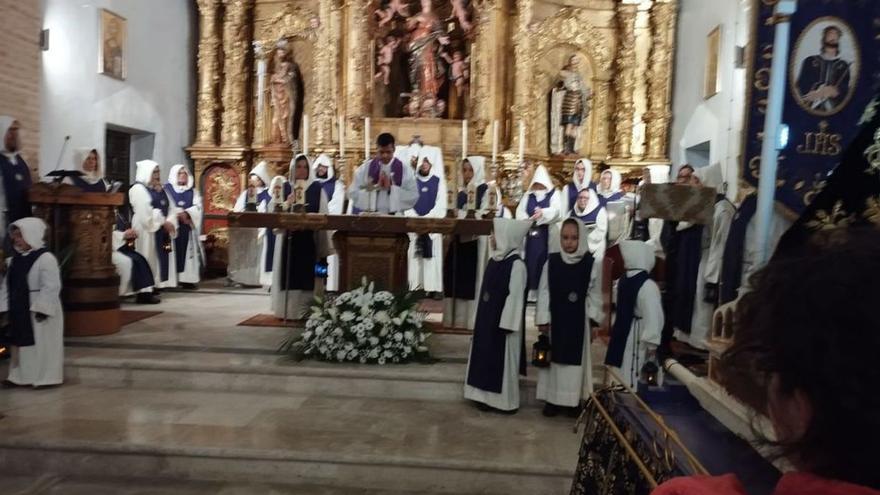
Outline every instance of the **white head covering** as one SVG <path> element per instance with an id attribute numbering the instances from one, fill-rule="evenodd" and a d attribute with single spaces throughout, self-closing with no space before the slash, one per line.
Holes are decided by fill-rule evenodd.
<path id="1" fill-rule="evenodd" d="M 626 270 L 650 272 L 653 268 L 655 263 L 655 250 L 643 241 L 629 240 L 624 240 L 619 242 L 623 263 Z"/>
<path id="2" fill-rule="evenodd" d="M 406 165 L 409 166 L 413 151 L 417 157 L 418 155 L 418 143 L 414 143 L 411 145 L 396 145 L 393 157 L 396 158 Z"/>
<path id="3" fill-rule="evenodd" d="M 149 187 L 150 183 L 151 183 L 153 171 L 159 167 L 158 163 L 152 160 L 143 160 L 136 163 L 136 168 L 135 181 L 143 184 Z"/>
<path id="4" fill-rule="evenodd" d="M 252 168 L 249 174 L 249 177 L 254 175 L 260 178 L 263 182 L 265 187 L 267 187 L 271 180 L 269 173 L 267 161 L 260 161 L 257 165 Z"/>
<path id="5" fill-rule="evenodd" d="M 593 191 L 588 188 L 584 188 L 579 191 L 578 197 L 585 189 L 589 192 L 589 197 L 588 202 L 585 209 L 582 210 L 578 207 L 577 200 L 573 206 L 573 210 L 575 215 L 580 216 L 586 215 L 596 209 L 600 204 L 599 198 L 597 193 Z"/>
<path id="6" fill-rule="evenodd" d="M 602 195 L 607 197 L 620 191 L 621 189 L 622 176 L 618 171 L 611 169 L 606 169 L 600 176 L 600 180 L 596 188 L 597 192 Z M 611 173 L 611 180 L 610 189 L 606 190 L 602 189 L 601 175 L 607 174 L 605 173 Z"/>
<path id="7" fill-rule="evenodd" d="M 16 123 L 16 119 L 10 116 L 6 115 L 0 115 L 0 137 L 3 141 L 0 144 L 3 147 L 2 150 L 5 154 L 17 155 L 20 151 L 12 152 L 5 149 L 5 137 L 10 128 L 15 121 Z"/>
<path id="8" fill-rule="evenodd" d="M 670 166 L 666 165 L 652 165 L 648 167 L 652 185 L 653 184 L 664 184 L 669 182 Z"/>
<path id="9" fill-rule="evenodd" d="M 586 158 L 581 158 L 576 161 L 572 169 L 571 181 L 575 184 L 577 190 L 580 191 L 580 190 L 588 187 L 592 179 L 592 161 Z M 585 170 L 584 178 L 583 181 L 578 181 L 576 177 L 576 168 L 579 163 L 583 163 Z"/>
<path id="10" fill-rule="evenodd" d="M 273 203 L 275 201 L 274 192 L 276 185 L 280 185 L 282 189 L 282 197 L 284 193 L 284 185 L 287 181 L 286 177 L 278 175 L 274 177 L 271 181 L 269 189 L 269 194 Z M 283 203 L 284 199 L 283 197 L 279 198 Z"/>
<path id="11" fill-rule="evenodd" d="M 521 250 L 525 237 L 532 225 L 531 221 L 509 219 L 505 218 L 495 218 L 493 221 L 493 233 L 495 240 L 495 247 L 492 251 L 491 255 L 494 260 L 499 261 Z"/>
<path id="12" fill-rule="evenodd" d="M 476 187 L 486 182 L 485 177 L 485 166 L 486 158 L 482 156 L 468 156 L 466 159 L 473 169 L 474 174 L 470 184 L 464 184 L 462 173 L 462 163 L 460 162 L 457 170 L 458 176 L 458 186 L 463 189 L 468 186 L 472 185 Z"/>
<path id="13" fill-rule="evenodd" d="M 31 246 L 32 250 L 36 250 L 45 246 L 45 233 L 47 229 L 46 225 L 41 219 L 33 217 L 26 217 L 13 222 L 9 227 L 10 232 L 13 227 L 17 227 L 21 232 L 23 239 Z"/>
<path id="14" fill-rule="evenodd" d="M 533 174 L 528 190 L 528 194 L 533 194 L 538 201 L 543 201 L 547 194 L 555 188 L 554 184 L 545 166 L 543 165 L 538 165 Z M 547 190 L 533 191 L 531 188 L 536 184 L 542 184 Z"/>
<path id="15" fill-rule="evenodd" d="M 315 176 L 311 162 L 307 155 L 303 154 L 297 154 L 291 161 L 289 167 L 288 175 L 288 179 L 293 185 L 295 182 L 295 167 L 296 161 L 301 158 L 305 158 L 308 164 L 307 169 L 308 173 L 308 177 L 305 179 L 307 186 L 315 180 Z M 269 184 L 268 180 L 266 183 Z"/>
<path id="16" fill-rule="evenodd" d="M 101 155 L 93 148 L 80 148 L 75 150 L 73 154 L 74 164 L 74 170 L 82 171 L 85 174 L 82 179 L 92 184 L 96 183 L 103 179 L 103 165 L 101 161 Z M 83 165 L 89 154 L 95 151 L 97 159 L 96 170 L 93 172 L 85 172 Z"/>
<path id="17" fill-rule="evenodd" d="M 334 177 L 335 173 L 332 159 L 327 155 L 322 153 L 316 158 L 312 164 L 312 176 L 315 177 L 315 180 L 322 182 L 328 181 Z M 324 166 L 328 169 L 327 173 L 327 177 L 323 179 L 317 177 L 317 170 L 318 166 Z M 275 180 L 273 177 L 273 181 Z"/>
<path id="18" fill-rule="evenodd" d="M 415 175 L 419 181 L 425 181 L 429 180 L 431 176 L 437 176 L 442 182 L 444 179 L 444 169 L 442 153 L 440 148 L 432 146 L 423 146 L 418 157 L 417 168 Z M 431 170 L 429 176 L 423 177 L 417 172 L 426 158 L 431 164 Z"/>
<path id="19" fill-rule="evenodd" d="M 712 188 L 719 192 L 722 190 L 723 176 L 720 163 L 717 163 L 696 169 L 694 173 L 700 180 L 703 186 Z"/>
<path id="20" fill-rule="evenodd" d="M 193 188 L 194 182 L 193 176 L 186 167 L 184 164 L 177 164 L 172 166 L 169 172 L 168 178 L 168 182 L 172 187 L 176 193 L 182 193 Z M 186 186 L 179 186 L 177 175 L 181 169 L 185 170 L 188 178 Z"/>
<path id="21" fill-rule="evenodd" d="M 563 261 L 567 264 L 574 264 L 579 262 L 589 251 L 589 241 L 588 237 L 590 232 L 584 223 L 577 219 L 569 217 L 561 223 L 557 233 L 554 234 L 554 245 L 551 246 L 550 252 L 556 253 L 560 253 Z M 578 247 L 574 253 L 567 253 L 562 249 L 561 242 L 563 229 L 567 223 L 572 223 L 576 225 L 578 230 Z"/>

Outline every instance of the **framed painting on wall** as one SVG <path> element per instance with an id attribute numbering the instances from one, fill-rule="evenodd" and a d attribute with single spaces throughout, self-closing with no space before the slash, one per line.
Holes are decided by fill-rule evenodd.
<path id="1" fill-rule="evenodd" d="M 99 55 L 98 59 L 99 73 L 121 80 L 125 80 L 127 71 L 126 52 L 127 28 L 126 19 L 106 9 L 100 9 Z"/>
<path id="2" fill-rule="evenodd" d="M 704 78 L 704 99 L 708 99 L 720 92 L 720 71 L 719 62 L 721 43 L 721 26 L 719 25 L 710 32 L 707 37 L 707 55 Z"/>

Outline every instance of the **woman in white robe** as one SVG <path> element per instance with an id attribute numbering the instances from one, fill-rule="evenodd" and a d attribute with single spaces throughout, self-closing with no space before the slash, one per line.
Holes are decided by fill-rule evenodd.
<path id="1" fill-rule="evenodd" d="M 511 413 L 517 412 L 520 404 L 519 385 L 520 360 L 522 349 L 522 338 L 525 304 L 526 267 L 521 258 L 522 244 L 532 222 L 495 218 L 493 222 L 492 249 L 490 265 L 499 266 L 504 263 L 512 263 L 510 270 L 506 296 L 503 301 L 498 301 L 499 294 L 493 294 L 489 287 L 493 281 L 485 280 L 485 276 L 496 271 L 488 266 L 484 274 L 484 279 L 480 282 L 477 313 L 483 307 L 501 307 L 500 318 L 497 323 L 487 316 L 487 324 L 484 328 L 481 323 L 482 315 L 476 316 L 477 324 L 472 340 L 464 389 L 464 398 L 477 402 L 480 409 Z M 486 336 L 498 338 L 498 332 L 505 332 L 502 336 L 504 345 L 503 362 L 494 364 L 503 366 L 503 370 L 488 370 L 486 364 L 490 357 L 480 354 L 478 341 Z M 502 371 L 501 387 L 497 392 L 482 388 L 477 384 L 483 381 L 485 372 Z"/>
<path id="2" fill-rule="evenodd" d="M 328 200 L 328 215 L 340 215 L 344 214 L 346 187 L 342 177 L 336 177 L 332 158 L 325 154 L 320 154 L 312 164 L 316 180 L 321 182 Z M 326 291 L 331 292 L 339 291 L 339 257 L 335 253 L 327 257 L 327 270 Z M 328 236 L 331 240 L 335 231 L 328 231 Z"/>
<path id="3" fill-rule="evenodd" d="M 170 200 L 161 185 L 159 165 L 150 159 L 137 162 L 135 183 L 129 190 L 129 197 L 132 210 L 131 226 L 138 234 L 135 244 L 135 250 L 143 255 L 149 263 L 155 277 L 157 287 L 173 287 L 177 285 L 177 276 L 176 271 L 171 269 L 171 255 L 169 250 L 168 272 L 167 277 L 164 281 L 162 276 L 159 250 L 164 249 L 162 245 L 157 245 L 156 232 L 160 229 L 165 229 L 172 244 L 177 234 L 177 208 Z M 162 197 L 167 204 L 167 215 L 157 206 Z"/>
<path id="4" fill-rule="evenodd" d="M 431 218 L 445 218 L 447 211 L 447 190 L 445 178 L 442 152 L 440 148 L 432 146 L 423 146 L 420 151 L 416 172 L 416 178 L 419 189 L 420 198 L 414 208 L 406 211 L 405 215 L 410 217 Z M 417 253 L 418 237 L 415 233 L 409 233 L 408 260 L 408 277 L 410 290 L 420 289 L 427 293 L 441 293 L 443 289 L 443 235 L 438 233 L 431 233 L 427 234 L 431 244 L 430 257 L 425 257 Z M 428 174 L 423 176 L 421 172 L 422 167 L 426 161 L 429 167 Z M 424 204 L 430 200 L 428 196 L 434 193 L 433 204 Z M 421 199 L 424 194 L 426 199 Z"/>
<path id="5" fill-rule="evenodd" d="M 280 234 L 280 238 L 276 238 L 273 264 L 271 298 L 271 309 L 275 317 L 281 319 L 299 319 L 304 315 L 314 300 L 315 296 L 323 294 L 324 289 L 322 280 L 314 280 L 313 290 L 284 289 L 288 282 L 298 283 L 294 280 L 287 281 L 284 267 L 288 261 L 293 262 L 298 254 L 295 245 L 286 250 L 285 236 L 296 237 L 297 232 L 288 232 L 276 229 L 276 234 Z M 295 191 L 298 179 L 305 182 L 305 190 L 306 212 L 313 213 L 328 214 L 328 201 L 321 184 L 315 181 L 310 163 L 301 161 L 299 155 L 291 161 L 289 178 L 294 191 L 286 201 L 291 205 L 295 203 Z M 330 242 L 327 231 L 313 231 L 312 236 L 313 248 L 316 261 L 331 254 Z M 313 263 L 310 277 L 315 276 Z M 309 198 L 319 198 L 313 202 Z M 303 165 L 298 165 L 298 161 Z"/>
<path id="6" fill-rule="evenodd" d="M 659 288 L 655 282 L 648 277 L 638 290 L 632 312 L 633 317 L 622 348 L 622 357 L 619 365 L 609 364 L 610 355 L 606 354 L 606 364 L 612 368 L 628 386 L 634 387 L 638 382 L 642 367 L 660 344 L 662 330 L 664 322 L 664 316 Z M 619 243 L 626 273 L 623 278 L 632 279 L 650 274 L 655 262 L 654 248 L 641 241 L 624 240 Z M 609 351 L 620 343 L 615 342 L 616 333 L 613 329 L 609 346 Z M 618 312 L 623 311 L 618 297 Z M 616 322 L 618 314 L 614 314 Z"/>
<path id="7" fill-rule="evenodd" d="M 192 175 L 183 164 L 173 165 L 169 172 L 168 181 L 165 186 L 166 192 L 177 209 L 178 226 L 182 232 L 182 226 L 188 219 L 189 236 L 184 257 L 184 265 L 181 270 L 177 265 L 177 254 L 178 242 L 172 243 L 172 254 L 170 258 L 171 271 L 177 274 L 179 283 L 192 285 L 200 283 L 200 276 L 201 262 L 204 258 L 200 239 L 201 225 L 203 214 L 203 205 L 200 193 L 194 186 L 194 180 Z M 193 191 L 191 201 L 187 198 L 189 190 Z M 179 182 L 184 182 L 183 186 Z"/>
<path id="8" fill-rule="evenodd" d="M 535 301 L 541 273 L 549 250 L 550 240 L 553 236 L 558 235 L 558 223 L 564 219 L 563 213 L 565 204 L 563 193 L 556 189 L 547 169 L 542 165 L 538 165 L 534 172 L 527 192 L 522 198 L 517 208 L 515 218 L 521 220 L 531 220 L 535 222 L 528 235 L 525 248 L 525 259 L 529 276 L 528 286 L 529 292 L 529 301 Z"/>
<path id="9" fill-rule="evenodd" d="M 735 210 L 732 203 L 721 195 L 723 180 L 720 162 L 712 165 L 696 169 L 694 175 L 700 186 L 714 188 L 719 195 L 715 205 L 712 224 L 703 227 L 701 257 L 698 271 L 690 333 L 676 332 L 677 339 L 699 349 L 708 350 L 707 339 L 710 333 L 713 314 L 716 306 L 714 302 L 706 302 L 707 284 L 717 285 L 723 256 L 723 251 L 729 229 Z"/>
<path id="10" fill-rule="evenodd" d="M 554 416 L 560 407 L 565 407 L 576 413 L 582 399 L 588 397 L 593 391 L 591 348 L 591 330 L 590 321 L 601 321 L 603 316 L 602 309 L 602 288 L 599 282 L 599 276 L 601 272 L 601 259 L 592 259 L 587 279 L 578 281 L 585 285 L 586 298 L 581 301 L 584 314 L 583 339 L 580 365 L 556 362 L 553 351 L 550 355 L 551 361 L 549 368 L 541 368 L 538 372 L 537 399 L 547 403 L 544 409 L 544 416 Z M 551 247 L 551 258 L 558 256 L 562 264 L 568 268 L 566 273 L 556 273 L 557 280 L 561 277 L 570 276 L 590 253 L 589 231 L 583 223 L 574 218 L 568 218 L 562 224 L 560 235 Z M 563 329 L 550 330 L 552 325 L 565 326 L 569 321 L 564 314 L 556 315 L 556 322 L 551 311 L 551 283 L 548 262 L 542 272 L 537 301 L 535 321 L 542 333 L 549 334 L 552 342 L 553 334 Z M 573 252 L 567 252 L 562 243 L 562 237 L 571 234 L 572 230 L 577 233 L 577 243 Z M 577 329 L 565 328 L 566 333 Z"/>
<path id="11" fill-rule="evenodd" d="M 454 297 L 453 271 L 457 268 L 470 271 L 470 266 L 458 267 L 459 263 L 468 263 L 457 256 L 453 256 L 451 251 L 446 254 L 444 265 L 444 301 L 443 326 L 459 328 L 473 329 L 473 320 L 476 308 L 476 298 Z M 488 192 L 490 185 L 485 180 L 485 156 L 470 156 L 460 162 L 456 170 L 457 178 L 456 184 L 459 190 L 456 200 L 457 216 L 461 220 L 467 216 L 466 205 L 467 191 L 473 188 L 480 201 L 480 209 L 475 213 L 477 217 L 482 217 L 488 204 Z M 473 261 L 474 285 L 473 292 L 476 294 L 486 264 L 489 251 L 488 244 L 488 236 L 454 236 L 451 242 L 457 242 L 461 248 L 471 242 L 476 242 L 476 257 Z M 496 185 L 496 206 L 501 206 L 501 196 Z M 461 283 L 456 279 L 456 284 Z"/>
<path id="12" fill-rule="evenodd" d="M 272 229 L 264 228 L 259 229 L 258 238 L 261 247 L 260 266 L 260 283 L 263 287 L 270 288 L 272 284 L 272 279 L 274 267 L 275 246 L 282 241 L 283 234 L 278 233 Z M 267 190 L 270 198 L 269 202 L 262 207 L 265 211 L 271 213 L 279 211 L 279 206 L 282 211 L 288 206 L 286 201 L 290 192 L 290 186 L 286 176 L 276 176 L 273 177 Z"/>
<path id="13" fill-rule="evenodd" d="M 580 191 L 586 188 L 595 189 L 596 185 L 592 181 L 593 168 L 592 161 L 586 158 L 580 158 L 575 163 L 573 168 L 570 182 L 563 188 L 564 210 L 565 216 L 572 211 L 576 203 L 577 196 Z"/>
<path id="14" fill-rule="evenodd" d="M 9 230 L 17 256 L 7 260 L 8 268 L 5 279 L 0 284 L 0 311 L 6 312 L 12 325 L 16 325 L 13 313 L 17 309 L 10 307 L 10 284 L 14 283 L 10 275 L 15 263 L 32 263 L 26 276 L 30 308 L 23 308 L 19 311 L 28 315 L 33 335 L 33 345 L 12 345 L 8 377 L 4 386 L 27 386 L 40 387 L 58 385 L 63 382 L 63 339 L 64 315 L 60 298 L 61 284 L 60 271 L 57 260 L 51 252 L 43 251 L 46 226 L 43 221 L 31 216 L 12 223 Z M 37 259 L 26 259 L 30 256 Z"/>
<path id="15" fill-rule="evenodd" d="M 73 176 L 65 180 L 65 182 L 78 187 L 84 192 L 106 192 L 110 186 L 104 177 L 103 168 L 98 151 L 96 149 L 82 148 L 73 151 L 75 169 L 83 172 L 83 176 L 77 177 Z"/>
<path id="16" fill-rule="evenodd" d="M 596 259 L 601 261 L 604 256 L 606 248 L 608 224 L 607 212 L 599 200 L 595 191 L 588 188 L 583 188 L 578 195 L 578 200 L 574 205 L 571 211 L 570 217 L 579 219 L 586 226 L 588 233 L 589 252 Z M 585 196 L 586 198 L 586 203 L 582 204 Z"/>
<path id="17" fill-rule="evenodd" d="M 258 212 L 265 212 L 268 201 L 268 189 L 271 177 L 268 169 L 268 165 L 266 161 L 260 161 L 250 172 L 248 178 L 248 187 L 244 188 L 237 199 L 233 209 L 234 212 L 241 212 L 245 211 L 248 199 L 248 191 L 249 187 L 253 188 L 254 194 L 256 201 L 256 208 Z"/>

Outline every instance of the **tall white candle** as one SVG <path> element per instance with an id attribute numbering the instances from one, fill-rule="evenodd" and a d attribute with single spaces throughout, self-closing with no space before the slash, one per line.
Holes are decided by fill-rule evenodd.
<path id="1" fill-rule="evenodd" d="M 520 120 L 519 125 L 519 163 L 522 164 L 524 160 L 525 146 L 525 128 L 524 121 Z"/>
<path id="2" fill-rule="evenodd" d="M 341 158 L 344 158 L 345 152 L 345 119 L 344 115 L 339 117 L 338 124 L 339 130 L 338 128 L 339 140 L 339 154 Z"/>
<path id="3" fill-rule="evenodd" d="M 371 132 L 370 126 L 371 122 L 369 117 L 366 116 L 364 126 L 364 141 L 365 155 L 365 159 L 370 159 L 370 152 L 371 144 L 370 146 Z"/>
<path id="4" fill-rule="evenodd" d="M 302 122 L 303 128 L 302 134 L 303 136 L 302 147 L 302 151 L 304 155 L 308 155 L 309 146 L 309 116 L 304 113 Z"/>
<path id="5" fill-rule="evenodd" d="M 499 143 L 499 121 L 494 119 L 493 124 L 492 147 L 492 159 L 493 163 L 497 163 L 497 159 Z"/>
<path id="6" fill-rule="evenodd" d="M 462 122 L 462 135 L 461 139 L 462 143 L 462 161 L 467 157 L 468 139 L 468 122 L 465 118 Z"/>

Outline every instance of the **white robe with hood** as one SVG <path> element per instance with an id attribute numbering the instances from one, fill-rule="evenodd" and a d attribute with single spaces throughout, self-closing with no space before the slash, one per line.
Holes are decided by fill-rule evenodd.
<path id="1" fill-rule="evenodd" d="M 530 216 L 527 212 L 527 207 L 529 196 L 535 196 L 536 200 L 542 201 L 546 195 L 553 191 L 549 206 L 542 209 L 542 216 L 534 222 L 536 226 L 549 225 L 548 252 L 551 241 L 558 232 L 558 223 L 564 219 L 563 213 L 566 200 L 562 197 L 566 194 L 556 188 L 545 166 L 539 165 L 536 169 L 531 180 L 528 191 L 521 199 L 516 210 L 515 218 L 519 220 L 529 220 Z M 536 183 L 544 186 L 546 190 L 536 191 L 532 190 Z M 529 300 L 534 301 L 537 296 L 536 291 L 529 291 Z"/>
<path id="2" fill-rule="evenodd" d="M 263 228 L 255 229 L 232 229 L 231 234 L 235 238 L 230 241 L 228 276 L 231 281 L 247 285 L 268 285 L 265 268 L 265 237 L 267 229 Z M 253 175 L 260 178 L 266 186 L 255 190 L 257 196 L 264 192 L 270 184 L 271 178 L 266 160 L 261 161 L 248 173 L 248 182 Z M 243 212 L 246 208 L 248 183 L 246 181 L 233 208 L 233 212 Z M 267 212 L 267 202 L 257 199 L 256 212 L 263 213 Z M 261 257 L 248 256 L 243 250 L 257 250 L 261 253 Z M 254 267 L 254 261 L 260 264 Z"/>
<path id="3" fill-rule="evenodd" d="M 416 255 L 416 234 L 410 232 L 409 236 L 408 259 L 408 277 L 410 290 L 422 289 L 427 292 L 441 292 L 443 288 L 443 235 L 438 233 L 429 233 L 432 244 L 432 258 L 425 258 Z M 440 148 L 432 146 L 423 146 L 420 151 L 416 173 L 417 185 L 421 188 L 423 182 L 435 176 L 439 178 L 437 194 L 433 208 L 425 215 L 421 217 L 412 209 L 405 211 L 406 216 L 425 218 L 445 218 L 447 211 L 447 188 L 445 178 L 442 152 Z M 431 163 L 431 171 L 427 177 L 423 177 L 417 172 L 425 159 Z"/>
<path id="4" fill-rule="evenodd" d="M 11 352 L 8 380 L 18 385 L 33 386 L 57 385 L 63 383 L 64 346 L 63 339 L 64 317 L 60 294 L 62 285 L 59 266 L 54 254 L 45 251 L 34 263 L 29 271 L 27 279 L 30 292 L 30 309 L 35 345 L 26 347 L 10 346 Z M 10 224 L 19 228 L 24 239 L 34 250 L 44 247 L 44 235 L 47 227 L 43 221 L 33 217 L 27 217 Z M 9 296 L 7 282 L 4 276 L 0 285 L 0 312 L 8 311 Z M 33 313 L 42 313 L 48 317 L 41 322 L 36 320 Z M 7 259 L 7 265 L 11 264 L 11 259 Z M 23 256 L 31 255 L 30 251 Z"/>
<path id="5" fill-rule="evenodd" d="M 602 206 L 596 216 L 595 223 L 591 226 L 586 226 L 588 233 L 589 251 L 599 262 L 604 256 L 607 242 L 608 216 L 605 208 Z M 590 190 L 590 196 L 586 208 L 582 211 L 576 204 L 572 206 L 571 216 L 582 216 L 587 214 L 599 207 L 599 200 L 595 191 Z"/>
<path id="6" fill-rule="evenodd" d="M 633 387 L 638 383 L 641 370 L 650 351 L 656 348 L 660 343 L 664 319 L 660 290 L 654 280 L 648 279 L 642 286 L 637 295 L 634 310 L 634 316 L 626 343 L 620 368 L 611 367 L 628 386 Z M 650 273 L 654 266 L 655 260 L 654 248 L 641 241 L 624 240 L 619 243 L 627 278 L 641 271 Z"/>
<path id="7" fill-rule="evenodd" d="M 335 182 L 333 193 L 328 199 L 328 215 L 340 215 L 344 214 L 344 207 L 346 195 L 346 187 L 341 176 Z M 334 254 L 327 257 L 328 273 L 326 284 L 326 290 L 334 292 L 339 290 L 339 259 L 338 255 Z M 323 183 L 336 177 L 332 159 L 327 154 L 320 154 L 311 165 L 314 171 L 320 165 L 326 166 L 328 170 L 327 177 L 323 179 L 317 178 L 315 171 L 315 180 Z M 328 235 L 331 240 L 335 231 L 328 231 Z"/>
<path id="8" fill-rule="evenodd" d="M 131 227 L 139 234 L 135 242 L 135 250 L 146 258 L 153 272 L 157 287 L 175 287 L 177 283 L 177 274 L 173 267 L 173 253 L 169 253 L 169 269 L 168 278 L 164 283 L 161 279 L 160 264 L 157 251 L 163 247 L 156 245 L 154 234 L 164 225 L 166 221 L 172 223 L 174 230 L 170 240 L 176 238 L 178 225 L 177 216 L 178 209 L 164 191 L 162 191 L 169 203 L 168 216 L 164 216 L 160 209 L 153 208 L 151 195 L 145 188 L 135 183 L 129 190 L 129 196 L 132 212 Z M 154 170 L 159 168 L 158 164 L 150 159 L 137 162 L 136 177 L 136 182 L 142 184 L 148 188 L 151 181 L 151 177 Z"/>
<path id="9" fill-rule="evenodd" d="M 286 274 L 282 273 L 282 256 L 288 255 L 283 251 L 285 231 L 280 229 L 273 232 L 279 237 L 276 237 L 272 276 L 271 303 L 271 310 L 276 318 L 300 319 L 312 304 L 316 294 L 323 294 L 324 286 L 322 279 L 315 279 L 314 291 L 300 290 L 282 290 L 282 277 Z M 314 239 L 317 259 L 333 254 L 329 237 L 327 231 L 314 231 Z M 328 210 L 328 202 L 322 188 L 320 195 L 319 213 L 327 215 Z M 309 176 L 306 180 L 306 191 L 314 181 L 313 168 L 309 166 Z M 297 156 L 290 162 L 289 177 L 294 178 L 294 167 Z M 293 257 L 298 254 L 291 251 L 289 256 Z M 274 206 L 274 202 L 270 202 L 270 206 Z M 295 179 L 292 184 L 295 188 Z"/>
<path id="10" fill-rule="evenodd" d="M 512 266 L 508 294 L 501 316 L 500 327 L 510 331 L 506 337 L 503 380 L 500 394 L 469 386 L 465 376 L 464 398 L 483 403 L 498 410 L 511 411 L 518 409 L 520 404 L 519 389 L 519 372 L 521 352 L 524 312 L 526 302 L 523 297 L 527 279 L 526 267 L 523 261 L 515 261 Z M 532 223 L 509 219 L 497 218 L 492 221 L 496 245 L 491 254 L 492 260 L 501 261 L 513 255 L 521 256 L 523 241 Z M 470 367 L 471 352 L 469 353 L 468 371 Z M 477 288 L 478 299 L 482 287 Z M 478 285 L 482 286 L 482 279 Z"/>
<path id="11" fill-rule="evenodd" d="M 448 327 L 473 329 L 473 321 L 474 320 L 477 300 L 456 299 L 448 297 L 444 299 L 443 326 Z M 469 184 L 465 184 L 461 173 L 462 167 L 460 162 L 456 170 L 458 190 L 465 191 L 472 183 L 474 188 L 486 183 L 485 176 L 485 156 L 470 156 L 466 158 L 474 170 L 473 178 Z M 483 274 L 489 253 L 488 236 L 460 236 L 461 242 L 469 242 L 476 239 L 478 243 L 475 284 L 475 295 Z M 478 211 L 474 214 L 479 218 L 488 211 L 489 189 L 487 188 Z M 502 208 L 500 189 L 496 187 L 496 208 Z M 463 210 L 458 210 L 457 215 L 460 219 L 465 218 L 467 212 Z M 454 268 L 451 266 L 446 266 L 447 270 Z M 491 182 L 487 187 L 492 187 Z"/>
<path id="12" fill-rule="evenodd" d="M 260 242 L 261 255 L 259 263 L 260 281 L 261 285 L 268 288 L 272 285 L 273 270 L 266 270 L 265 269 L 268 254 L 269 244 L 265 240 L 270 236 L 275 236 L 275 243 L 273 246 L 273 268 L 274 270 L 274 247 L 278 243 L 282 241 L 283 235 L 276 232 L 271 229 L 261 228 L 258 235 Z M 279 175 L 272 178 L 268 188 L 271 198 L 269 203 L 263 205 L 264 210 L 271 213 L 276 211 L 276 205 L 285 203 L 284 190 L 284 186 L 289 183 L 288 179 L 284 176 Z M 280 187 L 280 196 L 276 197 L 275 193 L 276 187 Z"/>
<path id="13" fill-rule="evenodd" d="M 578 192 L 591 186 L 592 182 L 593 166 L 592 161 L 587 158 L 581 158 L 576 160 L 572 170 L 570 180 L 561 190 L 563 193 L 563 201 L 564 203 L 563 214 L 571 212 L 575 206 L 575 204 L 569 204 L 568 191 L 568 186 L 573 183 L 574 183 Z M 574 168 L 576 167 L 578 163 L 584 163 L 585 171 L 584 179 L 580 181 L 577 180 Z"/>
<path id="14" fill-rule="evenodd" d="M 102 181 L 105 190 L 109 189 L 110 185 L 104 176 L 104 167 L 102 162 L 100 153 L 97 154 L 97 159 L 96 170 L 90 173 L 85 171 L 83 166 L 86 160 L 94 148 L 78 148 L 73 151 L 74 170 L 80 171 L 84 174 L 81 179 L 90 184 L 95 184 Z M 67 184 L 75 185 L 71 179 L 67 178 L 63 181 Z"/>
<path id="15" fill-rule="evenodd" d="M 538 369 L 537 399 L 549 402 L 555 405 L 569 407 L 578 406 L 583 399 L 593 392 L 590 319 L 598 322 L 603 319 L 602 304 L 602 288 L 599 282 L 601 271 L 601 259 L 594 259 L 589 280 L 583 281 L 588 287 L 586 300 L 584 302 L 585 325 L 583 330 L 585 334 L 582 353 L 581 365 L 570 365 L 551 362 L 549 368 Z M 538 325 L 553 324 L 552 315 L 550 311 L 550 294 L 548 265 L 545 265 L 541 277 L 536 308 L 535 323 Z M 561 250 L 560 238 L 555 239 L 551 252 L 560 253 L 564 262 L 569 265 L 580 262 L 584 256 L 589 256 L 590 246 L 588 230 L 584 224 L 576 219 L 570 219 L 578 225 L 579 235 L 579 244 L 575 253 L 567 253 Z"/>
<path id="16" fill-rule="evenodd" d="M 189 214 L 192 223 L 190 237 L 187 247 L 184 270 L 178 273 L 176 263 L 176 245 L 172 244 L 173 249 L 169 263 L 170 268 L 178 275 L 179 282 L 183 283 L 198 284 L 200 279 L 201 262 L 204 258 L 200 238 L 203 213 L 203 205 L 202 198 L 198 190 L 193 187 L 194 183 L 193 175 L 187 169 L 188 184 L 180 187 L 177 183 L 177 176 L 180 170 L 187 168 L 182 163 L 172 166 L 167 180 L 177 194 L 193 189 L 193 205 L 187 209 L 175 204 L 178 213 L 184 211 Z"/>
<path id="17" fill-rule="evenodd" d="M 271 176 L 268 169 L 268 165 L 266 161 L 261 161 L 251 170 L 248 176 L 248 180 L 252 176 L 256 176 L 262 180 L 266 187 L 256 189 L 257 196 L 264 191 L 265 191 L 269 184 L 270 184 Z M 234 212 L 241 212 L 245 211 L 247 196 L 247 182 L 243 186 L 242 191 L 237 199 L 233 209 Z M 257 212 L 266 212 L 266 203 L 257 203 Z"/>

